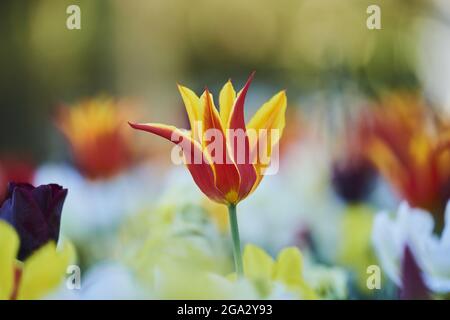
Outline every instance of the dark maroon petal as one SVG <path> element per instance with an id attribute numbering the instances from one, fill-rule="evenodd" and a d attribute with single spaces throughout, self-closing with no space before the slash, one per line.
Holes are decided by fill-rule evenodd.
<path id="1" fill-rule="evenodd" d="M 20 237 L 21 243 L 18 256 L 20 260 L 23 260 L 42 245 L 50 240 L 48 230 L 47 223 L 41 210 L 37 203 L 33 198 L 32 194 L 27 190 L 16 188 L 13 194 L 12 202 L 13 208 L 13 224 Z"/>
<path id="2" fill-rule="evenodd" d="M 58 241 L 60 228 L 61 214 L 64 202 L 67 194 L 67 190 L 56 184 L 46 185 L 42 185 L 36 188 L 28 184 L 17 184 L 11 183 L 9 186 L 9 196 L 0 209 L 0 218 L 10 223 L 16 230 L 19 235 L 21 243 L 18 258 L 22 260 L 26 259 L 31 253 L 46 243 L 51 240 Z"/>
<path id="3" fill-rule="evenodd" d="M 34 189 L 34 186 L 30 185 L 32 184 L 25 183 L 21 183 L 9 182 L 8 184 L 6 198 L 4 199 L 11 199 L 12 197 L 13 192 L 17 186 L 18 187 L 19 187 L 30 191 Z"/>
<path id="4" fill-rule="evenodd" d="M 371 164 L 367 160 L 361 159 L 353 159 L 349 159 L 339 160 L 334 163 L 332 169 L 332 185 L 336 193 L 345 201 L 349 203 L 352 203 L 364 200 L 369 195 L 373 188 L 375 175 L 375 171 Z"/>
<path id="5" fill-rule="evenodd" d="M 424 300 L 430 298 L 428 289 L 424 281 L 422 276 L 422 272 L 411 250 L 408 245 L 406 245 L 404 251 L 401 274 L 402 286 L 400 293 L 400 298 L 406 300 Z"/>
<path id="6" fill-rule="evenodd" d="M 53 197 L 48 209 L 47 220 L 50 236 L 56 242 L 59 240 L 60 226 L 62 211 L 65 200 L 69 190 L 62 188 L 56 192 Z"/>
<path id="7" fill-rule="evenodd" d="M 50 186 L 48 185 L 41 185 L 30 191 L 33 200 L 36 204 L 41 210 L 41 211 L 44 216 L 48 213 L 47 211 L 52 200 L 52 190 Z"/>

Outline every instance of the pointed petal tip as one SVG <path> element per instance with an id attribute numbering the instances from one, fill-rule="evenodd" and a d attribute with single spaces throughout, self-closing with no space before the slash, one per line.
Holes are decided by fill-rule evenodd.
<path id="1" fill-rule="evenodd" d="M 281 90 L 274 96 L 279 96 L 286 97 L 286 94 L 287 90 L 285 89 Z"/>
<path id="2" fill-rule="evenodd" d="M 135 123 L 128 121 L 128 125 L 129 124 L 131 128 L 138 130 L 141 130 L 148 131 L 149 127 L 151 127 L 150 124 L 136 123 Z"/>
<path id="3" fill-rule="evenodd" d="M 131 127 L 136 129 L 137 124 L 130 121 L 127 121 L 128 125 Z"/>
<path id="4" fill-rule="evenodd" d="M 180 92 L 184 90 L 185 89 L 185 85 L 184 87 L 181 83 L 177 82 L 177 84 L 176 82 L 177 88 Z"/>
<path id="5" fill-rule="evenodd" d="M 245 92 L 244 97 L 248 89 L 254 78 L 256 71 L 253 71 L 250 75 L 247 81 L 242 90 L 242 92 Z"/>
<path id="6" fill-rule="evenodd" d="M 149 124 L 140 123 L 136 123 L 134 122 L 128 121 L 128 124 L 131 128 L 139 130 L 145 130 L 145 128 L 147 128 Z"/>
<path id="7" fill-rule="evenodd" d="M 182 94 L 191 91 L 192 91 L 192 90 L 182 84 L 178 82 L 177 83 L 177 88 L 181 95 Z"/>

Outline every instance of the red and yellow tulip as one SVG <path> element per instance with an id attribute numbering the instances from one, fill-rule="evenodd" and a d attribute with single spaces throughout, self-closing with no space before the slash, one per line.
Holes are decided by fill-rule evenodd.
<path id="1" fill-rule="evenodd" d="M 207 88 L 200 98 L 191 90 L 183 86 L 178 86 L 188 114 L 191 130 L 185 131 L 175 127 L 156 123 L 138 124 L 129 123 L 133 128 L 161 136 L 181 147 L 184 157 L 184 161 L 196 184 L 207 197 L 216 202 L 228 205 L 236 271 L 239 276 L 243 276 L 243 264 L 240 243 L 236 210 L 236 204 L 245 198 L 256 189 L 269 165 L 273 149 L 278 143 L 285 125 L 285 113 L 287 102 L 284 90 L 274 96 L 259 109 L 247 125 L 244 119 L 244 104 L 248 89 L 253 78 L 253 73 L 241 91 L 236 93 L 231 82 L 227 82 L 222 89 L 219 96 L 220 113 L 215 106 L 212 96 Z M 213 132 L 214 141 L 209 135 Z M 275 131 L 275 136 L 271 135 Z"/>
<path id="2" fill-rule="evenodd" d="M 155 123 L 138 124 L 130 123 L 133 128 L 149 132 L 160 136 L 177 144 L 183 151 L 185 159 L 190 159 L 200 154 L 199 161 L 184 161 L 199 189 L 209 198 L 219 203 L 235 205 L 254 191 L 260 182 L 269 164 L 260 157 L 263 147 L 266 156 L 270 157 L 274 146 L 278 143 L 285 125 L 285 113 L 287 101 L 284 91 L 279 92 L 261 107 L 246 125 L 244 118 L 244 106 L 246 95 L 253 77 L 253 73 L 241 91 L 236 93 L 230 80 L 225 84 L 220 92 L 219 98 L 220 112 L 216 108 L 211 93 L 206 89 L 200 98 L 191 90 L 179 84 L 178 88 L 183 99 L 190 122 L 191 130 L 185 131 L 173 126 Z M 209 141 L 207 131 L 212 130 L 220 134 L 215 137 L 221 140 L 219 144 L 220 150 L 210 146 L 218 141 Z M 276 137 L 266 135 L 269 130 L 277 130 Z M 242 132 L 242 136 L 231 134 Z M 249 130 L 256 134 L 248 134 Z M 238 141 L 241 136 L 243 140 Z"/>

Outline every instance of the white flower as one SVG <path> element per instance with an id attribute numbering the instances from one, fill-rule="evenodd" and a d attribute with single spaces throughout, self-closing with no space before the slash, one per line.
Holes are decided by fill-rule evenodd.
<path id="1" fill-rule="evenodd" d="M 416 208 L 412 208 L 404 201 L 400 206 L 395 216 L 393 216 L 386 212 L 378 213 L 375 218 L 372 233 L 372 240 L 374 247 L 383 269 L 390 279 L 399 286 L 401 285 L 401 263 L 403 256 L 405 245 L 409 246 L 423 272 L 424 280 L 431 291 L 438 293 L 450 292 L 450 201 L 447 205 L 445 216 L 445 227 L 440 237 L 433 233 L 434 227 L 434 220 L 430 213 L 421 209 Z"/>

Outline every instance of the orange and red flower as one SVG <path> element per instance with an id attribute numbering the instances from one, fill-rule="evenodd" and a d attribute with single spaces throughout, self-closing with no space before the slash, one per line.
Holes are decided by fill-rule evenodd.
<path id="1" fill-rule="evenodd" d="M 128 130 L 124 130 L 125 119 L 129 113 L 125 111 L 125 106 L 111 99 L 104 97 L 99 97 L 94 99 L 86 100 L 68 109 L 62 109 L 57 122 L 57 126 L 69 141 L 72 148 L 73 157 L 78 168 L 84 175 L 91 179 L 108 178 L 117 174 L 131 165 L 133 159 L 132 140 Z"/>
<path id="2" fill-rule="evenodd" d="M 431 109 L 424 104 L 419 98 L 413 95 L 394 95 L 383 99 L 380 107 L 370 112 L 361 126 L 361 134 L 365 137 L 367 154 L 381 173 L 393 186 L 399 192 L 400 196 L 408 201 L 411 205 L 423 208 L 441 214 L 450 195 L 450 127 L 438 119 Z"/>
<path id="3" fill-rule="evenodd" d="M 149 132 L 160 136 L 177 144 L 183 151 L 185 163 L 195 182 L 204 194 L 214 201 L 225 204 L 236 204 L 248 196 L 258 186 L 269 164 L 265 160 L 272 155 L 272 150 L 278 143 L 285 125 L 285 113 L 287 101 L 284 91 L 279 92 L 261 107 L 246 125 L 244 118 L 244 105 L 248 89 L 253 77 L 253 73 L 242 90 L 237 95 L 231 82 L 227 82 L 222 89 L 219 96 L 220 113 L 215 106 L 212 95 L 207 88 L 200 98 L 191 90 L 183 86 L 178 86 L 188 114 L 191 130 L 185 131 L 175 127 L 156 123 L 139 124 L 129 123 L 133 128 Z M 274 136 L 266 135 L 269 130 L 274 130 L 278 133 Z M 218 133 L 212 142 L 209 136 L 210 132 Z M 265 152 L 266 159 L 261 158 L 261 152 Z"/>

